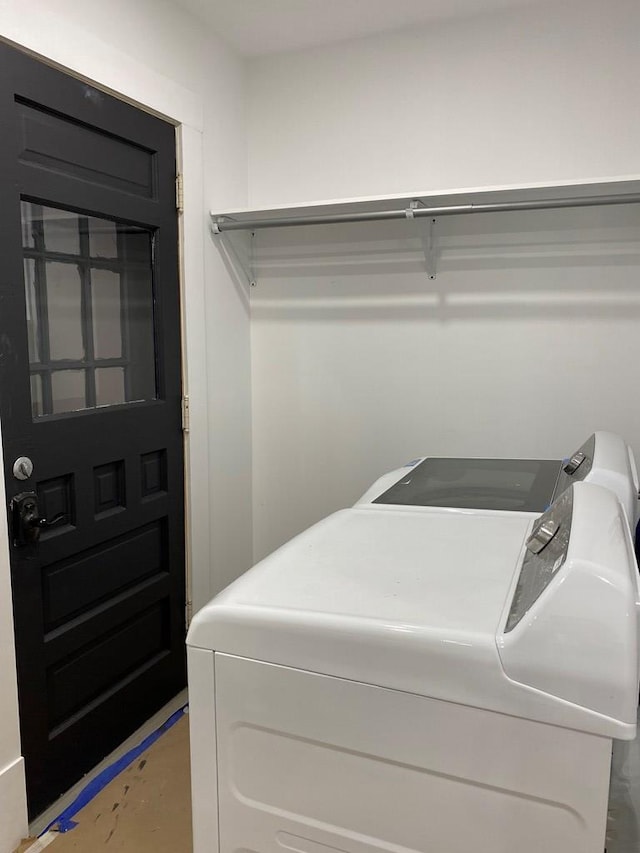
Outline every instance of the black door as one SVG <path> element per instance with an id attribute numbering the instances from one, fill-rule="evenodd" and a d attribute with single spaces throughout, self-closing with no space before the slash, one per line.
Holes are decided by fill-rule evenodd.
<path id="1" fill-rule="evenodd" d="M 0 46 L 0 405 L 11 542 L 12 575 L 22 740 L 31 816 L 42 810 L 184 686 L 184 532 L 179 299 L 175 176 L 175 128 L 5 46 Z"/>

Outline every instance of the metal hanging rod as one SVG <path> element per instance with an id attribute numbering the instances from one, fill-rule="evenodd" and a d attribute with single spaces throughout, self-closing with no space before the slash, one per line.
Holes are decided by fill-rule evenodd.
<path id="1" fill-rule="evenodd" d="M 236 220 L 223 216 L 212 215 L 214 233 L 245 230 L 255 231 L 260 229 L 316 225 L 396 220 L 491 212 L 501 212 L 523 210 L 535 210 L 640 203 L 640 193 L 633 194 L 609 195 L 575 198 L 565 198 L 512 202 L 474 203 L 434 207 L 414 207 L 394 210 L 284 217 L 268 219 Z"/>

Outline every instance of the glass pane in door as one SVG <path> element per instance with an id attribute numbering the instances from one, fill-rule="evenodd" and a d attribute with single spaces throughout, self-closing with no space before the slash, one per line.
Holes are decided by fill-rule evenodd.
<path id="1" fill-rule="evenodd" d="M 48 332 L 49 354 L 51 360 L 66 360 L 83 361 L 86 352 L 85 347 L 82 313 L 83 308 L 81 275 L 78 267 L 67 263 L 45 262 L 44 275 L 46 286 L 46 309 Z"/>
<path id="2" fill-rule="evenodd" d="M 96 383 L 96 401 L 98 406 L 111 405 L 125 402 L 126 397 L 125 394 L 124 369 L 120 367 L 98 368 L 95 375 Z"/>
<path id="3" fill-rule="evenodd" d="M 31 366 L 32 413 L 36 417 L 152 399 L 157 397 L 152 256 L 152 232 L 144 228 L 29 202 L 22 201 L 22 223 L 28 341 Z"/>
<path id="4" fill-rule="evenodd" d="M 47 207 L 42 207 L 41 220 L 43 228 L 44 243 L 48 252 L 75 255 L 80 254 L 80 235 L 77 225 L 78 215 L 69 211 Z"/>
<path id="5" fill-rule="evenodd" d="M 118 234 L 115 222 L 94 218 L 94 217 L 89 218 L 90 251 L 91 257 L 117 258 L 118 254 Z"/>
<path id="6" fill-rule="evenodd" d="M 122 354 L 122 308 L 120 275 L 110 270 L 98 269 L 91 269 L 91 283 L 94 353 L 97 358 L 119 358 Z"/>
<path id="7" fill-rule="evenodd" d="M 35 270 L 35 262 L 31 259 L 25 259 L 24 264 L 25 296 L 27 320 L 28 347 L 30 363 L 34 363 L 39 361 L 38 331 L 38 313 L 36 295 Z"/>
<path id="8" fill-rule="evenodd" d="M 31 384 L 32 414 L 34 418 L 43 415 L 43 410 L 42 385 L 42 381 L 39 374 L 32 373 L 30 378 Z"/>
<path id="9" fill-rule="evenodd" d="M 87 408 L 86 397 L 86 385 L 85 372 L 81 370 L 60 370 L 51 372 L 52 398 L 52 413 L 58 413 L 82 410 Z"/>

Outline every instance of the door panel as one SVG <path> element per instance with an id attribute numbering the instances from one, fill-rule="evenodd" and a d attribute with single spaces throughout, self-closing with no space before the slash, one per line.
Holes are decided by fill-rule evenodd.
<path id="1" fill-rule="evenodd" d="M 0 396 L 7 496 L 38 510 L 21 526 L 10 510 L 12 574 L 22 740 L 31 815 L 41 811 L 184 686 L 184 521 L 179 299 L 175 195 L 175 128 L 0 44 L 0 328 Z M 30 477 L 26 467 L 15 478 L 12 467 L 17 457 L 28 457 L 34 465 Z"/>
<path id="2" fill-rule="evenodd" d="M 17 112 L 21 138 L 20 162 L 38 166 L 96 184 L 147 197 L 154 196 L 153 167 L 154 152 L 104 133 L 98 133 L 95 128 L 85 128 L 66 117 L 54 114 L 41 107 L 21 102 L 16 98 Z"/>

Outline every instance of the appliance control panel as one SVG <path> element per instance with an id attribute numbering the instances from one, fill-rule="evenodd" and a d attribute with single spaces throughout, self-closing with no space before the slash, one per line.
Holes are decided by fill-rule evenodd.
<path id="1" fill-rule="evenodd" d="M 533 529 L 526 542 L 525 554 L 505 629 L 505 633 L 510 631 L 518 624 L 555 576 L 565 561 L 569 544 L 573 504 L 573 489 L 568 489 L 555 502 L 535 523 Z"/>
<path id="2" fill-rule="evenodd" d="M 584 480 L 592 469 L 595 452 L 595 445 L 596 437 L 594 433 L 577 451 L 572 454 L 570 458 L 563 463 L 559 476 L 555 491 L 556 496 L 562 494 L 574 482 Z"/>

